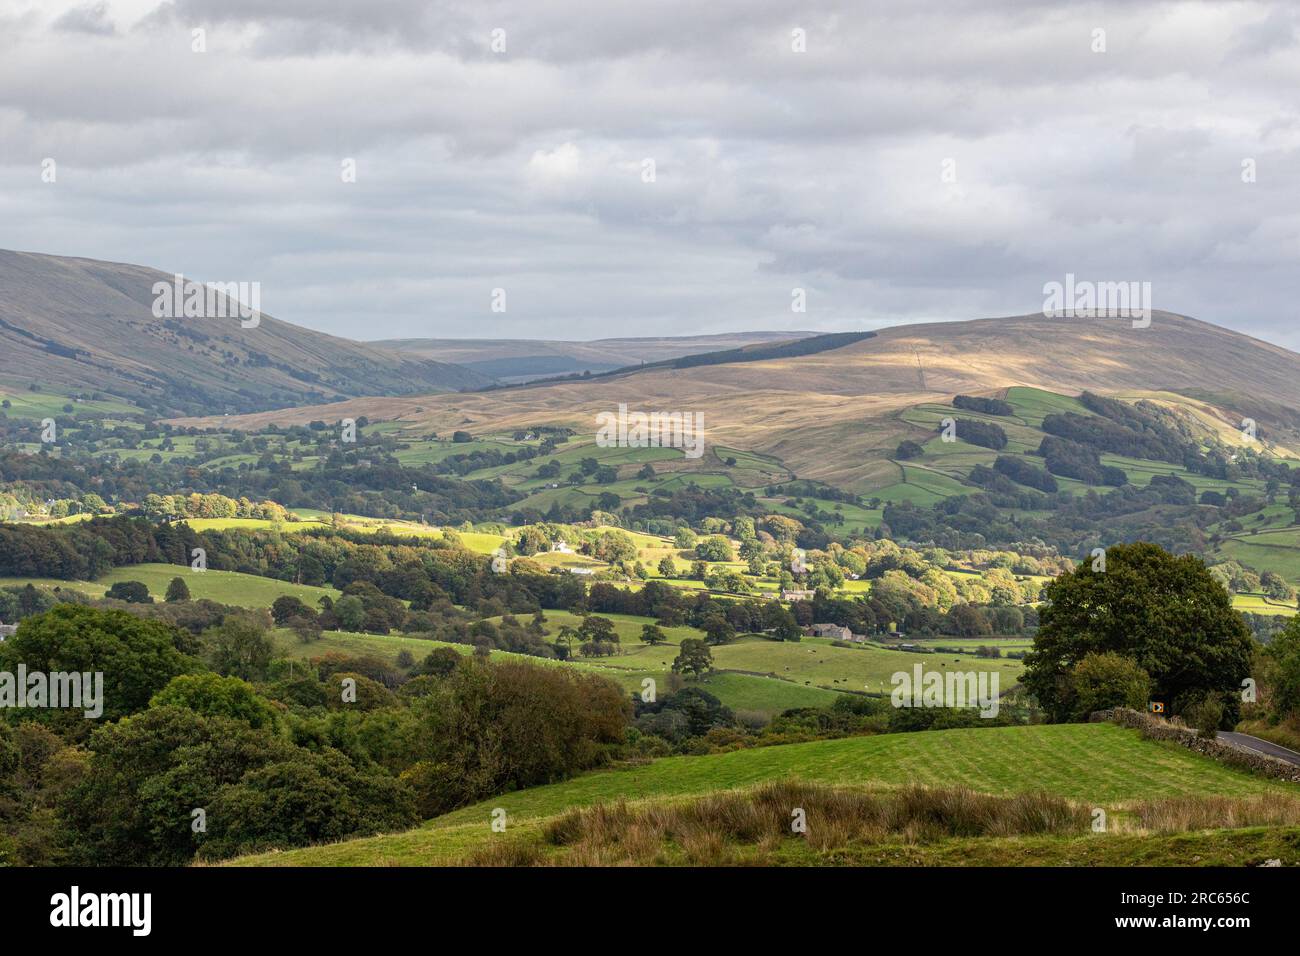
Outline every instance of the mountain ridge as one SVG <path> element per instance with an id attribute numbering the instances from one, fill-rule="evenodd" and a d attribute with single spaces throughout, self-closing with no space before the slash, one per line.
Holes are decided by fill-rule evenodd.
<path id="1" fill-rule="evenodd" d="M 744 331 L 686 336 L 615 337 L 591 340 L 409 338 L 372 341 L 372 346 L 410 356 L 434 356 L 491 376 L 506 384 L 521 384 L 528 381 L 560 375 L 605 372 L 640 363 L 651 363 L 762 343 L 794 341 L 820 334 L 812 331 Z"/>
<path id="2" fill-rule="evenodd" d="M 306 329 L 262 313 L 256 328 L 242 328 L 238 319 L 155 318 L 152 308 L 154 283 L 174 281 L 173 274 L 134 264 L 0 249 L 0 385 L 22 390 L 33 385 L 51 391 L 108 393 L 161 413 L 220 414 L 256 411 L 369 394 L 427 393 L 488 385 L 492 379 L 456 365 L 422 358 L 410 359 L 363 344 Z"/>

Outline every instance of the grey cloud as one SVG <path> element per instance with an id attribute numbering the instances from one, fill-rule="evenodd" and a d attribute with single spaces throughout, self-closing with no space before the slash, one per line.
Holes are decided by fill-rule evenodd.
<path id="1" fill-rule="evenodd" d="M 55 20 L 53 25 L 53 29 L 73 32 L 79 32 L 97 35 L 112 35 L 117 31 L 108 16 L 108 3 L 102 2 L 91 3 L 68 11 Z"/>
<path id="2" fill-rule="evenodd" d="M 0 20 L 0 246 L 137 261 L 206 278 L 262 280 L 267 311 L 289 320 L 354 337 L 479 334 L 585 337 L 632 331 L 676 333 L 747 328 L 838 328 L 1031 311 L 1041 307 L 1041 285 L 1070 271 L 1099 278 L 1149 278 L 1165 307 L 1300 347 L 1294 316 L 1300 246 L 1300 60 L 1291 8 L 1279 3 L 1056 3 L 974 0 L 891 3 L 668 0 L 654 4 L 301 0 L 180 0 L 162 4 L 117 0 L 105 7 L 57 1 Z M 495 317 L 485 307 L 492 287 L 508 288 L 511 311 Z M 809 289 L 809 313 L 789 312 L 791 286 Z M 41 158 L 60 161 L 58 185 L 39 181 Z M 507 53 L 494 55 L 487 44 L 493 28 L 506 29 Z M 208 30 L 208 53 L 190 51 L 190 29 Z M 344 157 L 358 160 L 358 183 L 339 181 Z M 807 30 L 808 53 L 790 50 L 792 28 Z M 1108 52 L 1090 52 L 1091 30 L 1106 29 Z M 1257 182 L 1241 182 L 1242 159 L 1257 162 Z M 656 161 L 656 182 L 640 181 L 645 158 Z M 944 160 L 955 162 L 957 182 L 940 180 Z"/>

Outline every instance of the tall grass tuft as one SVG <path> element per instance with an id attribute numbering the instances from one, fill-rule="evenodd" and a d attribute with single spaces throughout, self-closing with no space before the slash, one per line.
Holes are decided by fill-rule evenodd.
<path id="1" fill-rule="evenodd" d="M 569 811 L 551 820 L 542 830 L 542 840 L 495 840 L 465 860 L 471 866 L 571 865 L 600 866 L 665 864 L 710 866 L 772 862 L 794 840 L 805 840 L 814 851 L 827 852 L 857 844 L 886 842 L 927 843 L 952 838 L 1085 835 L 1091 831 L 1090 808 L 1044 792 L 999 796 L 958 788 L 908 787 L 886 791 L 824 785 L 786 779 L 743 790 L 717 792 L 682 801 L 629 804 L 625 799 Z M 1259 826 L 1300 826 L 1300 796 L 1280 791 L 1249 797 L 1191 796 L 1145 801 L 1128 808 L 1122 828 L 1164 833 Z M 795 810 L 801 810 L 807 832 L 794 831 Z"/>
<path id="2" fill-rule="evenodd" d="M 749 790 L 713 793 L 683 802 L 633 807 L 622 801 L 569 811 L 549 823 L 543 832 L 546 842 L 571 850 L 565 862 L 589 865 L 659 862 L 672 859 L 701 866 L 735 862 L 737 847 L 751 846 L 762 858 L 778 851 L 785 839 L 804 837 L 817 850 L 829 850 L 856 842 L 878 842 L 889 839 L 928 841 L 954 836 L 998 836 L 1087 832 L 1090 817 L 1086 809 L 1049 794 L 994 796 L 959 788 L 933 789 L 916 787 L 879 792 L 786 780 L 767 783 Z M 797 833 L 792 826 L 796 810 L 802 810 L 807 833 Z"/>
<path id="3" fill-rule="evenodd" d="M 1272 792 L 1248 797 L 1205 796 L 1197 797 L 1173 797 L 1143 802 L 1131 808 L 1138 827 L 1150 831 L 1164 833 L 1212 829 L 1228 829 L 1255 826 L 1300 825 L 1300 798 L 1284 792 Z"/>
<path id="4" fill-rule="evenodd" d="M 544 861 L 543 849 L 535 843 L 509 838 L 494 838 L 492 841 L 478 848 L 465 859 L 464 865 L 475 867 L 528 867 L 542 865 Z"/>

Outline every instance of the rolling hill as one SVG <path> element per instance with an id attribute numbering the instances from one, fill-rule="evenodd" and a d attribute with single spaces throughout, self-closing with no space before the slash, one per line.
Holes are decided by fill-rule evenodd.
<path id="1" fill-rule="evenodd" d="M 631 337 L 584 341 L 501 339 L 408 339 L 377 341 L 369 344 L 408 358 L 426 358 L 455 363 L 505 383 L 521 383 L 539 378 L 585 372 L 598 373 L 641 363 L 651 363 L 703 353 L 736 348 L 757 343 L 791 341 L 817 334 L 812 332 L 782 331 L 755 331 L 679 337 Z"/>
<path id="2" fill-rule="evenodd" d="M 42 391 L 71 395 L 107 395 L 167 414 L 224 414 L 336 400 L 360 395 L 426 393 L 481 386 L 492 381 L 488 376 L 422 355 L 411 357 L 309 330 L 263 315 L 257 328 L 244 329 L 237 318 L 154 318 L 154 282 L 172 282 L 172 276 L 147 267 L 85 259 L 0 250 L 0 390 L 23 394 L 34 384 Z"/>
<path id="3" fill-rule="evenodd" d="M 653 368 L 600 379 L 545 383 L 521 388 L 407 398 L 373 398 L 245 416 L 237 421 L 243 427 L 339 420 L 346 416 L 401 422 L 406 435 L 457 430 L 486 435 L 544 424 L 567 425 L 581 437 L 595 433 L 595 416 L 625 402 L 631 409 L 702 412 L 710 444 L 771 456 L 799 475 L 859 491 L 879 487 L 899 472 L 891 457 L 901 437 L 923 440 L 934 434 L 928 426 L 907 421 L 907 410 L 949 401 L 954 394 L 999 395 L 1016 386 L 1073 396 L 1085 390 L 1133 398 L 1151 396 L 1187 406 L 1212 429 L 1226 436 L 1239 432 L 1241 419 L 1251 417 L 1282 446 L 1293 443 L 1300 421 L 1300 355 L 1193 318 L 1157 312 L 1149 329 L 1133 329 L 1127 321 L 1112 319 L 1057 319 L 1036 315 L 893 327 L 850 345 L 810 355 L 694 368 Z M 211 417 L 180 420 L 178 424 L 214 427 L 222 423 Z"/>
<path id="4" fill-rule="evenodd" d="M 1236 797 L 1284 791 L 1286 786 L 1261 780 L 1184 750 L 1141 739 L 1135 732 L 1106 724 L 1067 724 L 936 731 L 849 738 L 744 750 L 715 755 L 670 757 L 642 766 L 589 773 L 564 782 L 513 792 L 433 819 L 411 831 L 239 858 L 230 864 L 287 866 L 443 865 L 464 863 L 496 837 L 488 826 L 494 808 L 504 809 L 514 838 L 537 840 L 544 824 L 568 810 L 608 801 L 664 801 L 789 779 L 890 789 L 906 784 L 968 787 L 981 793 L 1004 794 L 1046 792 L 1112 812 L 1147 798 L 1210 794 Z"/>

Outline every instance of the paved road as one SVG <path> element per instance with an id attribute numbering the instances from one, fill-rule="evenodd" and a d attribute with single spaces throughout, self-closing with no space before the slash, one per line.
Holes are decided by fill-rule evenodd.
<path id="1" fill-rule="evenodd" d="M 1300 766 L 1300 753 L 1262 739 L 1239 733 L 1218 731 L 1217 739 L 1281 759 L 1294 765 Z"/>

